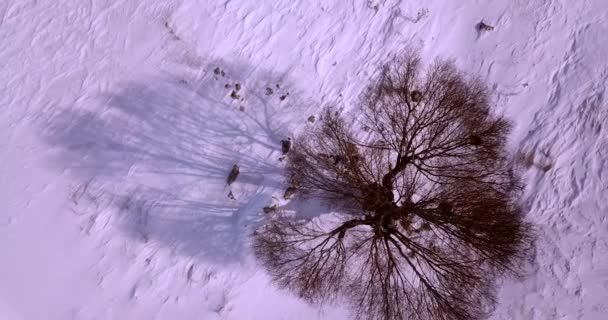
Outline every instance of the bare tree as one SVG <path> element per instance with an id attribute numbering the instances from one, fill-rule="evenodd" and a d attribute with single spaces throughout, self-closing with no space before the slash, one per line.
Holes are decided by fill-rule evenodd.
<path id="1" fill-rule="evenodd" d="M 300 196 L 321 199 L 333 207 L 336 214 L 311 221 L 301 221 L 283 217 L 272 218 L 255 236 L 256 254 L 279 285 L 293 290 L 309 301 L 328 301 L 347 297 L 360 319 L 480 319 L 488 316 L 494 304 L 496 279 L 506 274 L 518 275 L 518 265 L 531 247 L 533 241 L 531 228 L 524 220 L 521 208 L 517 204 L 521 183 L 505 150 L 505 143 L 510 126 L 506 120 L 491 113 L 491 102 L 486 88 L 480 81 L 467 78 L 449 62 L 436 61 L 423 72 L 418 54 L 410 53 L 382 68 L 381 76 L 363 94 L 360 104 L 362 130 L 353 130 L 354 125 L 335 111 L 326 108 L 316 129 L 296 138 L 288 156 L 287 171 L 289 184 L 296 187 Z"/>

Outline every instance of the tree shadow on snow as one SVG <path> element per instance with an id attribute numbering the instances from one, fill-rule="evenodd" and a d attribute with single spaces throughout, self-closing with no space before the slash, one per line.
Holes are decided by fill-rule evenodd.
<path id="1" fill-rule="evenodd" d="M 110 198 L 111 211 L 127 235 L 147 243 L 166 247 L 179 253 L 217 263 L 238 262 L 243 258 L 249 233 L 262 218 L 261 208 L 270 204 L 274 194 L 281 195 L 285 187 L 282 176 L 281 141 L 290 135 L 290 125 L 304 123 L 314 107 L 282 76 L 266 72 L 260 72 L 246 66 L 218 62 L 209 64 L 202 76 L 170 76 L 127 84 L 119 91 L 102 95 L 93 111 L 86 111 L 87 105 L 77 105 L 52 114 L 44 121 L 44 139 L 59 150 L 55 164 L 75 174 L 84 181 L 94 181 L 95 186 Z M 226 178 L 234 164 L 238 164 L 241 172 L 235 183 L 227 187 Z M 227 197 L 230 191 L 235 199 Z"/>

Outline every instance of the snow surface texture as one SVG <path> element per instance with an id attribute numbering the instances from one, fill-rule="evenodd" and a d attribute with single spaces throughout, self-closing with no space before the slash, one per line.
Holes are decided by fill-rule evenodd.
<path id="1" fill-rule="evenodd" d="M 152 1 L 9 0 L 0 2 L 0 319 L 349 319 L 346 311 L 337 306 L 311 307 L 291 294 L 275 289 L 250 253 L 248 233 L 263 218 L 262 209 L 282 196 L 280 140 L 312 125 L 306 120 L 327 103 L 347 108 L 382 63 L 408 46 L 420 46 L 424 58 L 444 57 L 454 59 L 458 66 L 489 81 L 501 111 L 515 122 L 511 145 L 527 165 L 529 219 L 537 224 L 539 236 L 536 263 L 525 280 L 504 282 L 494 319 L 605 319 L 608 312 L 608 107 L 606 87 L 608 69 L 608 4 L 605 0 L 387 1 L 202 0 Z M 226 176 L 236 162 L 242 171 L 234 185 L 226 186 Z M 474 27 L 482 20 L 495 29 L 478 32 Z M 230 96 L 238 82 L 242 88 Z"/>

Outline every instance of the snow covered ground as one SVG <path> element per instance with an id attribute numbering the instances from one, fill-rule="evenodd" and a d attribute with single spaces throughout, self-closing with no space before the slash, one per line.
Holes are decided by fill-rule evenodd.
<path id="1" fill-rule="evenodd" d="M 248 233 L 264 217 L 260 210 L 282 194 L 280 140 L 312 125 L 306 120 L 327 103 L 347 109 L 382 62 L 409 46 L 420 47 L 424 58 L 453 58 L 457 65 L 487 80 L 495 94 L 498 109 L 515 122 L 511 146 L 528 162 L 526 201 L 538 230 L 536 263 L 525 280 L 504 282 L 494 319 L 607 319 L 608 307 L 608 105 L 606 88 L 608 75 L 608 3 L 604 0 L 387 1 L 207 0 L 144 1 L 126 0 L 8 0 L 0 3 L 0 319 L 349 319 L 348 313 L 337 306 L 311 306 L 273 287 L 250 253 Z M 242 171 L 233 187 L 226 187 L 225 177 L 236 162 Z M 479 34 L 475 27 L 481 20 L 495 28 Z M 230 97 L 237 83 L 241 86 L 236 98 Z"/>

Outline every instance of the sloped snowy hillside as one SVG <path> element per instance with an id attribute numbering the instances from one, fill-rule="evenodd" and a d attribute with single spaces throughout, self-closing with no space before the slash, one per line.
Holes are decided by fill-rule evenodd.
<path id="1" fill-rule="evenodd" d="M 538 232 L 536 262 L 524 280 L 504 282 L 494 319 L 606 319 L 608 314 L 608 95 L 608 1 L 528 0 L 459 1 L 343 0 L 324 1 L 274 0 L 176 0 L 172 1 L 104 0 L 5 0 L 0 7 L 0 319 L 349 319 L 348 313 L 338 306 L 310 306 L 291 294 L 275 289 L 250 253 L 248 233 L 263 217 L 262 209 L 283 194 L 280 141 L 312 125 L 308 119 L 329 103 L 346 111 L 381 63 L 408 47 L 419 47 L 425 59 L 450 58 L 460 67 L 489 81 L 499 109 L 516 124 L 510 144 L 528 166 L 526 200 Z M 236 183 L 226 187 L 226 176 L 235 162 L 242 170 Z M 495 29 L 478 33 L 475 26 L 482 20 Z"/>

